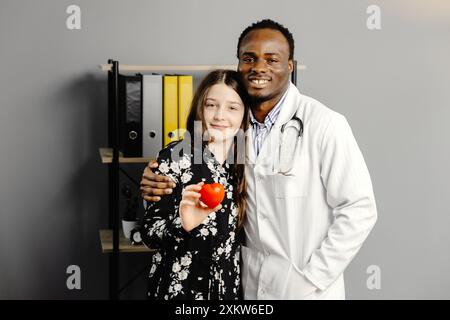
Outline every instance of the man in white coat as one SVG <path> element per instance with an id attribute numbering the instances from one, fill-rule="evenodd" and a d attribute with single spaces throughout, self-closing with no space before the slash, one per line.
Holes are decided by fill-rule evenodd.
<path id="1" fill-rule="evenodd" d="M 343 273 L 362 245 L 376 222 L 377 212 L 370 176 L 362 155 L 345 117 L 328 108 L 321 103 L 300 93 L 290 81 L 290 75 L 293 70 L 294 40 L 288 29 L 271 20 L 264 20 L 250 26 L 241 34 L 238 44 L 239 71 L 250 96 L 255 103 L 252 107 L 250 129 L 248 133 L 246 177 L 247 185 L 247 218 L 244 225 L 246 242 L 242 249 L 242 288 L 245 299 L 345 299 L 345 293 Z M 158 165 L 152 162 L 145 169 L 141 185 L 142 196 L 147 201 L 157 201 L 159 196 L 165 194 L 170 185 L 163 177 L 154 175 L 151 169 Z"/>

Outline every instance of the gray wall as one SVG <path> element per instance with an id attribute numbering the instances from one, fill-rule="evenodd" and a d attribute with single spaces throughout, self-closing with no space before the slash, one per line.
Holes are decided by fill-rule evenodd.
<path id="1" fill-rule="evenodd" d="M 98 148 L 107 144 L 106 75 L 96 67 L 111 58 L 130 64 L 234 64 L 236 42 L 241 31 L 252 22 L 269 16 L 291 28 L 296 41 L 296 58 L 308 67 L 299 77 L 299 89 L 347 117 L 365 157 L 373 180 L 379 213 L 378 223 L 357 257 L 346 271 L 347 296 L 352 299 L 383 299 L 450 298 L 449 210 L 446 201 L 449 195 L 450 129 L 446 124 L 450 118 L 449 61 L 450 4 L 446 1 L 395 0 L 283 1 L 250 0 L 212 1 L 205 0 L 173 1 L 111 1 L 1 0 L 0 8 L 0 299 L 36 299 L 107 298 L 108 258 L 100 251 L 98 229 L 107 227 L 107 168 L 99 162 Z M 145 255 L 123 254 L 122 259 L 122 281 L 148 262 Z M 82 291 L 66 289 L 66 267 L 72 264 L 80 265 L 82 272 Z M 66 29 L 66 8 L 71 4 L 80 5 L 82 12 L 82 30 Z M 366 9 L 371 3 L 381 7 L 382 30 L 371 31 L 366 28 Z M 368 290 L 366 268 L 375 264 L 381 268 L 381 290 Z M 121 297 L 126 298 L 144 298 L 146 278 L 142 277 Z M 142 166 L 130 166 L 138 177 Z"/>

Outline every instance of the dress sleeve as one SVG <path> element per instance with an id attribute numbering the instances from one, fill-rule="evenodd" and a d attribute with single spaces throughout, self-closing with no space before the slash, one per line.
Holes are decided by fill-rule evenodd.
<path id="1" fill-rule="evenodd" d="M 141 222 L 141 227 L 142 241 L 148 248 L 157 249 L 167 246 L 171 246 L 182 241 L 189 235 L 182 227 L 178 212 L 178 209 L 182 194 L 182 185 L 180 177 L 180 171 L 177 163 L 172 161 L 171 152 L 171 148 L 168 147 L 160 151 L 157 160 L 159 166 L 155 171 L 156 174 L 168 176 L 175 182 L 176 186 L 171 194 L 161 196 L 161 200 L 157 202 L 147 202 L 147 206 Z"/>

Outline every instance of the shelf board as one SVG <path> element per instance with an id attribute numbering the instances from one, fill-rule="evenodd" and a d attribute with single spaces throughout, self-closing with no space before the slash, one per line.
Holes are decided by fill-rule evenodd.
<path id="1" fill-rule="evenodd" d="M 238 65 L 133 65 L 119 64 L 119 71 L 207 71 L 215 69 L 227 69 L 236 70 Z M 113 65 L 109 64 L 102 64 L 99 66 L 102 71 L 110 71 Z M 305 70 L 307 66 L 303 65 L 297 65 L 297 70 Z"/>
<path id="2" fill-rule="evenodd" d="M 138 158 L 132 157 L 123 157 L 123 153 L 119 152 L 119 163 L 147 163 L 156 158 L 152 157 L 136 157 Z M 112 149 L 110 148 L 99 148 L 99 152 L 101 157 L 102 163 L 112 163 Z"/>
<path id="3" fill-rule="evenodd" d="M 125 238 L 122 230 L 119 230 L 119 251 L 122 252 L 134 253 L 143 252 L 151 252 L 156 251 L 155 249 L 151 250 L 144 245 L 132 245 L 129 239 Z M 113 252 L 113 248 L 112 237 L 113 230 L 109 229 L 103 229 L 99 231 L 102 249 L 102 253 L 109 253 Z"/>

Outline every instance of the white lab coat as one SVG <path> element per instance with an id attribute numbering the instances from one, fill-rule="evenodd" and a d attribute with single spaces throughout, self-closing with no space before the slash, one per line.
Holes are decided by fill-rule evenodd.
<path id="1" fill-rule="evenodd" d="M 248 185 L 248 202 L 247 220 L 245 224 L 246 245 L 242 247 L 242 285 L 245 299 L 345 299 L 343 272 L 356 254 L 376 222 L 377 212 L 370 176 L 362 155 L 346 119 L 317 101 L 300 93 L 296 87 L 291 83 L 275 124 L 263 144 L 260 154 L 256 157 L 252 139 L 248 139 L 246 177 Z M 295 113 L 303 121 L 304 131 L 294 156 L 292 169 L 284 174 L 278 173 L 281 126 L 292 118 Z M 305 297 L 306 283 L 314 285 L 318 290 Z M 295 136 L 287 145 L 295 146 Z M 253 136 L 250 128 L 248 135 Z"/>

